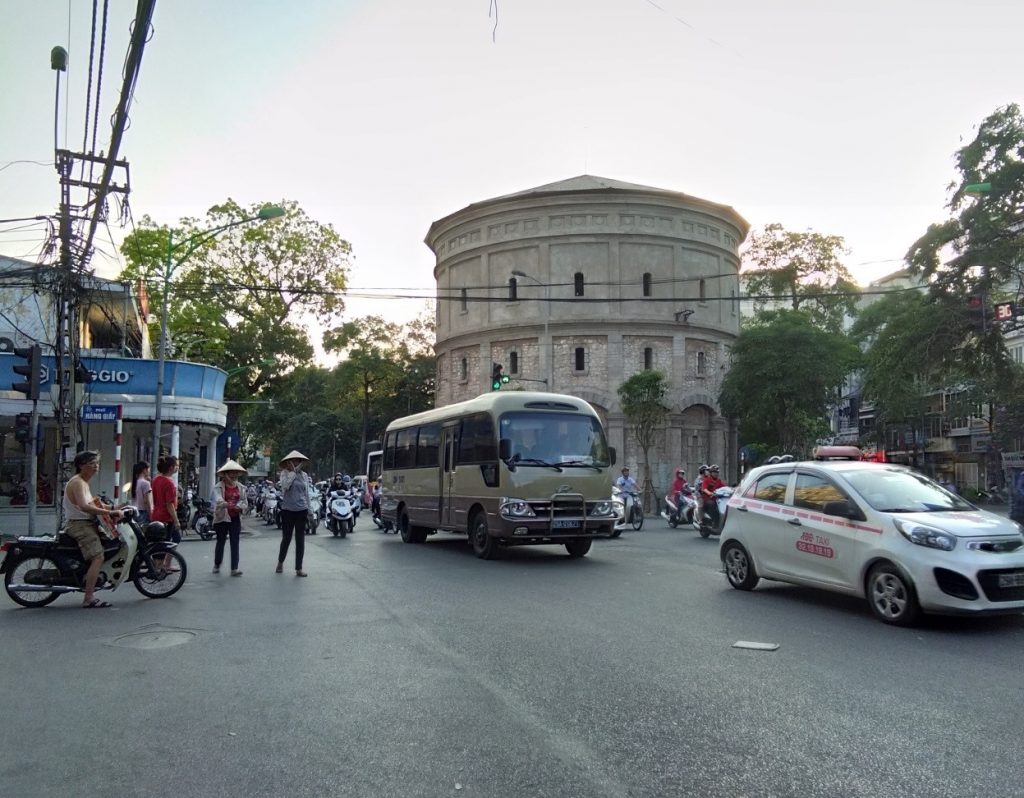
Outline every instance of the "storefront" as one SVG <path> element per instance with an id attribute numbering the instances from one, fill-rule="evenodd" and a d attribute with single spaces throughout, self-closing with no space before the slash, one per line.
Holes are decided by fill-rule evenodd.
<path id="1" fill-rule="evenodd" d="M 92 484 L 93 494 L 123 499 L 123 487 L 130 479 L 132 467 L 141 460 L 153 462 L 151 450 L 158 368 L 158 360 L 111 357 L 82 357 L 82 363 L 92 376 L 92 382 L 76 385 L 77 424 L 73 438 L 84 447 L 101 452 L 102 467 Z M 216 466 L 215 443 L 226 422 L 226 406 L 223 401 L 226 374 L 219 369 L 198 363 L 167 361 L 161 415 L 161 447 L 181 459 L 180 482 L 198 489 L 205 496 L 213 488 Z M 32 412 L 32 404 L 20 393 L 0 389 L 0 531 L 7 535 L 27 532 L 29 452 L 15 437 L 16 417 Z M 56 392 L 53 386 L 53 358 L 45 356 L 36 451 L 38 470 L 36 532 L 47 533 L 56 529 L 55 496 L 57 489 L 58 442 Z M 0 352 L 0 386 L 13 384 L 15 356 Z M 115 441 L 118 414 L 122 431 L 120 473 L 116 470 Z"/>

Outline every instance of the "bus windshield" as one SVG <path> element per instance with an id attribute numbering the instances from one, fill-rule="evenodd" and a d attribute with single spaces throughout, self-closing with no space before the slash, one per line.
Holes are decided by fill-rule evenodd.
<path id="1" fill-rule="evenodd" d="M 511 458 L 526 463 L 533 461 L 556 464 L 565 467 L 608 467 L 610 463 L 608 448 L 602 428 L 598 419 L 591 416 L 568 413 L 518 411 L 502 414 L 499 422 L 500 438 L 511 440 Z"/>

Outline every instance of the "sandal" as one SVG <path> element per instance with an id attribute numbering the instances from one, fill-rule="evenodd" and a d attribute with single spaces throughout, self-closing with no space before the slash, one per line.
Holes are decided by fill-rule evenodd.
<path id="1" fill-rule="evenodd" d="M 279 574 L 283 573 L 283 566 L 280 562 L 275 569 L 275 573 Z"/>
<path id="2" fill-rule="evenodd" d="M 80 605 L 85 609 L 98 608 L 109 608 L 114 606 L 110 603 L 97 598 L 94 598 Z"/>

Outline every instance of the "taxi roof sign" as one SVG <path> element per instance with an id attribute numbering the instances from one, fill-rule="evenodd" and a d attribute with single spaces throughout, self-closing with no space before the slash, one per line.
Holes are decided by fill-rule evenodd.
<path id="1" fill-rule="evenodd" d="M 863 456 L 861 450 L 855 446 L 819 446 L 814 448 L 812 456 L 814 460 L 862 460 Z"/>

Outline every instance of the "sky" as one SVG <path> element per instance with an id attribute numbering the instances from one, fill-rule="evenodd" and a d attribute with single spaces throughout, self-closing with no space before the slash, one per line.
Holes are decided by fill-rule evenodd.
<path id="1" fill-rule="evenodd" d="M 948 184 L 956 177 L 953 156 L 988 114 L 1009 102 L 1024 103 L 1024 2 L 1008 0 L 610 0 L 158 0 L 121 154 L 131 162 L 131 213 L 169 225 L 231 197 L 243 204 L 295 200 L 316 220 L 331 224 L 353 247 L 350 289 L 388 294 L 405 287 L 430 294 L 434 257 L 423 241 L 431 222 L 475 202 L 586 173 L 691 194 L 734 207 L 755 229 L 770 223 L 844 237 L 850 250 L 844 262 L 861 284 L 898 269 L 909 246 L 933 223 L 947 219 Z M 54 213 L 60 196 L 53 158 L 54 77 L 48 55 L 54 44 L 68 48 L 70 64 L 57 134 L 61 146 L 82 149 L 92 4 L 85 0 L 4 0 L 0 50 L 0 219 Z M 135 0 L 107 0 L 109 8 L 99 139 L 106 149 Z M 423 300 L 351 299 L 346 316 L 379 313 L 401 323 L 423 311 Z M 0 223 L 0 254 L 31 259 L 38 253 L 42 228 Z M 112 223 L 92 264 L 100 275 L 114 277 L 120 269 L 115 246 L 125 232 Z"/>

